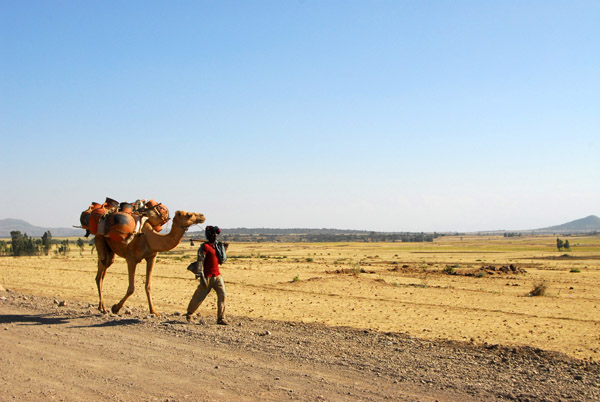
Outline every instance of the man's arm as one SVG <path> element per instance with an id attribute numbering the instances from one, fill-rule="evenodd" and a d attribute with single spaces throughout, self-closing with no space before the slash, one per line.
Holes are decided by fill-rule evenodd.
<path id="1" fill-rule="evenodd" d="M 205 256 L 205 254 L 203 250 L 204 244 L 204 242 L 199 248 L 197 254 L 197 260 L 203 263 Z"/>

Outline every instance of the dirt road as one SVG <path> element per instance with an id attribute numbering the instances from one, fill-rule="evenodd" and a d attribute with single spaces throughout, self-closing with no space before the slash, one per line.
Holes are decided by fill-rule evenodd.
<path id="1" fill-rule="evenodd" d="M 230 326 L 218 326 L 212 321 L 189 324 L 178 314 L 156 317 L 133 313 L 120 316 L 99 314 L 93 305 L 4 291 L 0 295 L 0 390 L 0 400 L 38 401 L 43 400 L 76 401 L 85 400 L 140 401 L 287 400 L 335 401 L 358 400 L 448 401 L 491 400 L 553 401 L 566 400 L 589 401 L 600 399 L 600 365 L 573 359 L 563 355 L 531 348 L 509 348 L 493 345 L 476 346 L 466 343 L 421 340 L 401 334 L 364 331 L 348 328 L 232 317 Z"/>

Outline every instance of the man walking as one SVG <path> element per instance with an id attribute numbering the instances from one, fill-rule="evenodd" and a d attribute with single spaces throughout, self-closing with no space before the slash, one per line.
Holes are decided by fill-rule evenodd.
<path id="1" fill-rule="evenodd" d="M 224 318 L 225 308 L 225 300 L 226 296 L 224 282 L 220 273 L 219 264 L 225 262 L 225 251 L 229 244 L 219 242 L 217 238 L 221 231 L 217 226 L 207 226 L 205 230 L 207 241 L 203 243 L 198 250 L 198 261 L 192 263 L 188 269 L 195 273 L 200 282 L 187 307 L 186 320 L 192 322 L 192 316 L 213 288 L 217 294 L 217 324 L 222 325 L 228 325 Z"/>

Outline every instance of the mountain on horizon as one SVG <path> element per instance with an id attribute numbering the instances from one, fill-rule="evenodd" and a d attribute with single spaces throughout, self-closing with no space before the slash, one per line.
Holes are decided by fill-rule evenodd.
<path id="1" fill-rule="evenodd" d="M 9 219 L 0 219 L 0 238 L 11 238 L 11 231 L 19 231 L 23 234 L 27 234 L 30 237 L 41 237 L 45 232 L 49 231 L 53 237 L 83 237 L 85 234 L 85 230 L 74 228 L 46 228 L 32 225 L 24 220 L 7 218 Z"/>
<path id="2" fill-rule="evenodd" d="M 594 215 L 590 215 L 590 216 L 565 223 L 560 225 L 552 226 L 544 228 L 536 229 L 535 232 L 587 232 L 600 231 L 600 218 Z"/>

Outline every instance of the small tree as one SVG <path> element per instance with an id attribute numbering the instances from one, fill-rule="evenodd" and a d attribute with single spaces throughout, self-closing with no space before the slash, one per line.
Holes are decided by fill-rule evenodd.
<path id="1" fill-rule="evenodd" d="M 59 246 L 58 253 L 66 256 L 68 251 L 70 250 L 69 243 L 70 242 L 66 239 L 62 241 L 61 240 L 61 245 Z"/>
<path id="2" fill-rule="evenodd" d="M 569 250 L 570 250 L 570 245 L 569 240 L 565 240 L 564 245 L 563 244 L 564 249 Z"/>
<path id="3" fill-rule="evenodd" d="M 42 248 L 46 256 L 47 255 L 48 255 L 52 245 L 52 236 L 50 231 L 48 231 L 43 234 L 42 239 Z"/>
<path id="4" fill-rule="evenodd" d="M 84 241 L 80 238 L 78 238 L 77 243 L 76 243 L 80 250 L 80 255 L 84 254 L 83 253 L 84 247 Z"/>
<path id="5" fill-rule="evenodd" d="M 12 231 L 10 232 L 11 236 L 11 241 L 12 251 L 14 256 L 19 256 L 23 255 L 24 251 L 24 241 L 25 243 L 22 233 L 19 231 Z"/>
<path id="6" fill-rule="evenodd" d="M 26 235 L 28 234 L 23 234 L 19 231 L 11 231 L 11 242 L 13 254 L 15 256 L 29 256 L 36 255 L 38 251 L 38 244 L 31 238 Z"/>
<path id="7" fill-rule="evenodd" d="M 559 238 L 557 238 L 556 245 L 557 248 L 559 252 L 563 250 L 562 249 L 564 246 L 564 242 Z"/>

